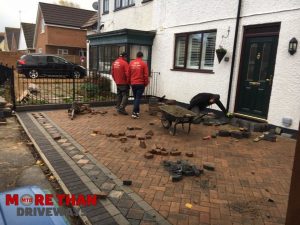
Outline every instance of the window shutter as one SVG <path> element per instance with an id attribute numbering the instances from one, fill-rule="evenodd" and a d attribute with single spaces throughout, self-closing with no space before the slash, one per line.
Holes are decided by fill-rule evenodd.
<path id="1" fill-rule="evenodd" d="M 216 39 L 216 33 L 205 33 L 204 36 L 204 41 L 202 56 L 202 69 L 212 69 L 214 64 L 215 47 Z"/>
<path id="2" fill-rule="evenodd" d="M 199 69 L 200 61 L 201 43 L 202 34 L 191 34 L 189 37 L 188 57 L 187 60 L 187 68 L 194 69 Z"/>
<path id="3" fill-rule="evenodd" d="M 175 66 L 178 67 L 184 67 L 185 52 L 185 48 L 186 38 L 184 37 L 178 37 L 176 40 L 176 59 Z"/>

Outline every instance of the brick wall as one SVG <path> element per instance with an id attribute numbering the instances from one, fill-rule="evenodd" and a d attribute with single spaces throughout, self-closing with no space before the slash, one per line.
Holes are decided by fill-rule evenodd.
<path id="1" fill-rule="evenodd" d="M 49 45 L 62 46 L 71 47 L 82 48 L 86 48 L 86 31 L 84 30 L 75 29 L 63 28 L 57 27 L 47 26 L 47 44 Z"/>
<path id="2" fill-rule="evenodd" d="M 6 65 L 6 63 L 9 67 L 13 66 L 16 67 L 16 62 L 23 54 L 24 53 L 16 52 L 1 52 L 0 50 L 0 63 L 4 64 L 2 65 Z"/>
<path id="3" fill-rule="evenodd" d="M 38 13 L 39 18 L 37 24 L 36 23 L 37 29 L 36 35 L 35 39 L 36 37 L 36 42 L 34 47 L 35 47 L 37 54 L 39 51 L 39 49 L 42 49 L 42 52 L 40 53 L 46 53 L 46 46 L 45 46 L 47 42 L 47 28 L 49 27 L 45 26 L 45 32 L 41 33 L 41 13 Z"/>

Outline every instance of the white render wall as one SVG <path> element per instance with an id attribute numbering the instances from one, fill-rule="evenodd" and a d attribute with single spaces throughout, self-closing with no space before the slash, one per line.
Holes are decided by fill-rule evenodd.
<path id="1" fill-rule="evenodd" d="M 22 28 L 22 25 L 20 29 L 20 34 L 18 46 L 19 46 L 18 50 L 27 50 L 27 46 L 26 44 L 24 32 Z"/>
<path id="2" fill-rule="evenodd" d="M 104 32 L 126 28 L 150 31 L 153 30 L 157 32 L 152 49 L 152 70 L 161 73 L 159 80 L 159 95 L 165 95 L 169 98 L 186 103 L 196 94 L 200 92 L 209 92 L 221 94 L 221 100 L 226 106 L 230 73 L 235 26 L 238 0 L 223 1 L 215 0 L 208 1 L 200 0 L 154 0 L 145 4 L 141 4 L 141 0 L 136 0 L 136 6 L 114 12 L 114 0 L 110 0 L 110 13 L 102 16 L 101 21 L 105 23 Z M 297 130 L 300 118 L 300 4 L 299 0 L 284 1 L 280 0 L 243 0 L 236 54 L 235 67 L 231 94 L 230 111 L 233 111 L 235 102 L 238 73 L 240 59 L 243 30 L 243 26 L 277 22 L 281 23 L 276 62 L 269 110 L 268 117 L 268 122 L 278 126 L 283 126 L 282 121 L 283 117 L 293 118 L 293 123 L 290 129 Z M 228 50 L 229 62 L 222 61 L 219 65 L 216 56 L 214 64 L 214 74 L 176 71 L 172 71 L 174 54 L 174 34 L 178 33 L 216 29 L 217 31 L 216 48 L 220 43 L 223 35 L 227 35 L 227 28 L 230 27 L 229 37 L 223 40 L 222 46 Z M 298 52 L 292 56 L 288 53 L 288 43 L 292 37 L 298 38 Z"/>
<path id="3" fill-rule="evenodd" d="M 104 15 L 101 14 L 101 24 L 104 23 L 104 28 L 100 32 L 107 32 L 126 28 L 129 29 L 143 30 L 146 31 L 152 30 L 152 13 L 153 3 L 151 2 L 141 4 L 142 0 L 135 0 L 135 6 L 130 7 L 116 11 L 114 11 L 115 4 L 115 0 L 109 0 L 109 13 Z M 103 5 L 101 0 L 101 12 L 103 9 Z"/>

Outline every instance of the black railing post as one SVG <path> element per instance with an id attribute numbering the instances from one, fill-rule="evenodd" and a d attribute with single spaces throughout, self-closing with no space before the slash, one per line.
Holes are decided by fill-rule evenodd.
<path id="1" fill-rule="evenodd" d="M 75 81 L 74 70 L 72 74 L 73 84 L 73 93 L 72 91 L 73 95 L 73 103 L 75 100 Z"/>
<path id="2" fill-rule="evenodd" d="M 12 68 L 10 70 L 10 89 L 11 99 L 13 107 L 14 112 L 16 109 L 16 104 L 15 89 L 14 74 L 14 68 L 12 65 Z"/>

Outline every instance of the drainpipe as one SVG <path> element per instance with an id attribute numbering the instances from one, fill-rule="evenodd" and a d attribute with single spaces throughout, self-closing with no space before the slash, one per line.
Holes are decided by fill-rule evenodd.
<path id="1" fill-rule="evenodd" d="M 101 14 L 101 0 L 98 0 L 98 19 L 97 17 L 98 21 L 97 28 L 97 33 L 100 33 L 101 17 L 100 12 Z"/>
<path id="2" fill-rule="evenodd" d="M 240 20 L 240 16 L 242 0 L 239 0 L 238 5 L 238 7 L 236 19 L 236 25 L 235 30 L 234 43 L 233 47 L 232 60 L 231 66 L 230 77 L 228 91 L 227 102 L 226 109 L 228 112 L 229 108 L 231 95 L 232 84 L 233 78 L 234 67 L 235 65 L 236 51 L 237 40 L 239 24 Z"/>

